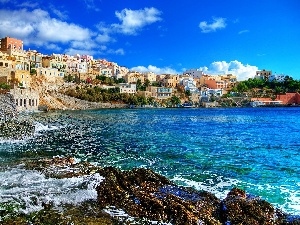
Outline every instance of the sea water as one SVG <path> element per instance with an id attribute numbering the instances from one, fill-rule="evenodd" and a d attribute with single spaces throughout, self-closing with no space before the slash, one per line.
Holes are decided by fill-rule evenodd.
<path id="1" fill-rule="evenodd" d="M 107 166 L 113 166 L 125 170 L 137 167 L 149 168 L 165 176 L 180 185 L 188 186 L 211 192 L 221 199 L 225 198 L 229 190 L 235 187 L 242 188 L 248 193 L 262 198 L 288 213 L 300 215 L 300 108 L 296 107 L 289 108 L 217 108 L 213 109 L 191 108 L 165 109 L 110 109 L 83 111 L 68 111 L 32 114 L 27 116 L 36 124 L 37 130 L 34 136 L 19 141 L 1 140 L 0 145 L 0 202 L 14 201 L 21 205 L 23 210 L 28 212 L 41 209 L 41 202 L 54 201 L 57 205 L 70 202 L 77 203 L 90 199 L 96 199 L 95 187 L 100 184 L 103 178 L 96 174 L 82 177 L 61 179 L 47 178 L 39 172 L 25 170 L 21 164 L 26 160 L 38 157 L 70 156 L 79 161 L 86 161 L 102 167 Z"/>

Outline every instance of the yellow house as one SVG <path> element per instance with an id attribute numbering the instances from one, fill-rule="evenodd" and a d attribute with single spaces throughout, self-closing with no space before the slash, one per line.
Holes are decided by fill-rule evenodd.
<path id="1" fill-rule="evenodd" d="M 177 75 L 166 75 L 161 81 L 162 85 L 165 87 L 171 87 L 173 88 L 178 86 L 179 84 L 179 76 Z"/>
<path id="2" fill-rule="evenodd" d="M 145 79 L 146 81 L 146 79 L 150 81 L 151 84 L 155 82 L 156 82 L 156 77 L 157 77 L 155 73 L 151 72 L 149 72 L 144 75 Z"/>
<path id="3" fill-rule="evenodd" d="M 127 84 L 128 83 L 136 83 L 138 79 L 139 81 L 140 79 L 141 83 L 144 83 L 145 79 L 145 78 L 141 73 L 137 72 L 130 72 L 128 73 L 124 76 L 124 78 Z"/>
<path id="4" fill-rule="evenodd" d="M 27 88 L 29 88 L 32 80 L 32 78 L 29 71 L 27 70 L 16 70 L 11 72 L 10 82 L 12 86 L 16 85 L 20 87 Z"/>

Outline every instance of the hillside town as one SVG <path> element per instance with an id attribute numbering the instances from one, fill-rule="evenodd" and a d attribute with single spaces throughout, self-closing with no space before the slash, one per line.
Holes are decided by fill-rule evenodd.
<path id="1" fill-rule="evenodd" d="M 232 74 L 209 75 L 198 69 L 190 69 L 180 74 L 156 74 L 152 72 L 143 73 L 131 70 L 114 62 L 110 62 L 104 59 L 96 59 L 89 55 L 75 55 L 59 54 L 45 55 L 35 50 L 24 50 L 23 41 L 12 37 L 5 37 L 1 39 L 0 60 L 0 83 L 1 93 L 10 93 L 18 111 L 48 109 L 79 109 L 117 107 L 124 107 L 129 105 L 167 106 L 200 107 L 216 107 L 222 104 L 226 106 L 240 106 L 245 102 L 255 102 L 261 105 L 268 104 L 300 104 L 300 98 L 298 93 L 274 96 L 276 98 L 259 98 L 255 95 L 251 100 L 247 94 L 235 96 L 230 94 L 238 84 L 236 75 Z M 78 97 L 78 91 L 85 88 L 97 88 L 93 90 L 109 90 L 130 96 L 140 97 L 148 100 L 143 102 L 127 101 L 118 101 L 118 99 L 93 99 Z M 273 74 L 268 70 L 262 70 L 255 73 L 254 78 L 265 80 L 283 82 L 286 76 Z M 220 98 L 227 95 L 220 104 Z"/>

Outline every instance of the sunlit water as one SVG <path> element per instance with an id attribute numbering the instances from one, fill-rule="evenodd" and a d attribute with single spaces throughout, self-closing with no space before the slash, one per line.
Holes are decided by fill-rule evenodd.
<path id="1" fill-rule="evenodd" d="M 57 204 L 72 202 L 79 202 L 89 199 L 96 199 L 95 186 L 99 184 L 103 178 L 96 174 L 83 177 L 58 180 L 51 178 L 46 178 L 43 174 L 33 171 L 27 171 L 21 167 L 22 160 L 38 157 L 71 156 L 78 160 L 87 161 L 100 166 L 114 166 L 123 169 L 130 169 L 134 167 L 141 167 L 150 168 L 171 179 L 180 185 L 191 186 L 197 189 L 210 191 L 220 198 L 224 198 L 230 189 L 234 187 L 242 188 L 248 193 L 259 196 L 287 212 L 300 215 L 300 118 L 300 108 L 240 108 L 218 109 L 121 109 L 86 111 L 67 111 L 30 115 L 35 122 L 37 130 L 34 136 L 26 140 L 16 141 L 0 141 L 0 161 L 1 165 L 0 174 L 0 201 L 15 201 L 25 206 L 24 211 L 30 211 L 39 209 L 42 202 L 53 201 Z"/>

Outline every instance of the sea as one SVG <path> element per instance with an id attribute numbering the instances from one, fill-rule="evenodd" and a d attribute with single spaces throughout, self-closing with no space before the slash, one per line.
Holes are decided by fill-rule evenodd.
<path id="1" fill-rule="evenodd" d="M 177 184 L 211 192 L 219 198 L 224 199 L 230 190 L 235 187 L 241 188 L 249 194 L 262 198 L 287 213 L 300 216 L 300 107 L 279 107 L 275 108 L 152 108 L 126 109 L 107 109 L 76 111 L 62 111 L 31 113 L 21 115 L 22 119 L 31 120 L 35 124 L 36 130 L 34 135 L 21 140 L 11 140 L 1 139 L 0 144 L 0 203 L 7 202 L 12 202 L 19 205 L 21 211 L 27 213 L 43 209 L 42 202 L 51 202 L 58 206 L 69 203 L 78 204 L 87 200 L 94 200 L 98 197 L 95 188 L 104 179 L 98 174 L 94 174 L 62 179 L 49 178 L 42 173 L 34 170 L 25 170 L 24 161 L 41 158 L 66 157 L 73 157 L 76 162 L 88 162 L 99 167 L 112 166 L 125 170 L 129 170 L 136 167 L 148 168 L 168 178 Z"/>

